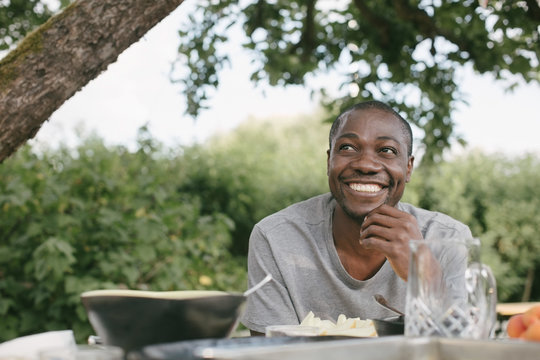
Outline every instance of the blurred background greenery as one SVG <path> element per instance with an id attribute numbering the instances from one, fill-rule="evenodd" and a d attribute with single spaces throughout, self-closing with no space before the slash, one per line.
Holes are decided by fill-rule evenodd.
<path id="1" fill-rule="evenodd" d="M 321 121 L 323 115 L 290 119 L 246 122 L 231 132 L 217 135 L 200 144 L 176 149 L 167 148 L 151 137 L 146 128 L 139 129 L 138 149 L 132 152 L 121 146 L 106 147 L 98 137 L 83 138 L 77 148 L 34 149 L 28 144 L 0 166 L 0 318 L 0 341 L 28 334 L 56 329 L 73 329 L 79 342 L 93 333 L 79 298 L 80 292 L 100 288 L 124 288 L 157 290 L 212 289 L 243 291 L 246 287 L 246 253 L 249 234 L 254 223 L 269 214 L 302 199 L 327 191 L 326 158 L 328 124 Z M 540 162 L 536 156 L 510 157 L 473 151 L 465 155 L 456 155 L 439 164 L 417 168 L 402 200 L 433 210 L 445 212 L 471 226 L 474 234 L 483 240 L 483 260 L 493 267 L 498 282 L 499 302 L 540 300 L 538 225 L 540 221 Z"/>

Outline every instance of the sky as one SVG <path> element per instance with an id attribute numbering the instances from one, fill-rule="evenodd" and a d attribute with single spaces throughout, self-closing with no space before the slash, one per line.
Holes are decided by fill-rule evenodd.
<path id="1" fill-rule="evenodd" d="M 251 117 L 267 119 L 275 116 L 279 117 L 315 113 L 318 107 L 317 101 L 310 98 L 308 90 L 300 86 L 285 88 L 257 87 L 249 81 L 249 70 L 251 66 L 247 57 L 240 54 L 238 45 L 230 44 L 235 53 L 232 67 L 224 70 L 221 75 L 221 84 L 209 105 L 210 109 L 202 112 L 196 121 L 184 114 L 186 103 L 179 85 L 170 81 L 171 64 L 177 57 L 178 36 L 177 31 L 181 22 L 185 20 L 193 1 L 186 0 L 182 5 L 152 29 L 139 41 L 122 53 L 114 64 L 63 104 L 42 127 L 31 142 L 39 146 L 76 145 L 80 134 L 96 133 L 109 145 L 123 145 L 134 148 L 138 128 L 147 124 L 154 138 L 169 146 L 187 145 L 204 140 L 217 132 L 229 130 Z M 462 106 L 454 115 L 456 130 L 470 144 L 466 151 L 478 149 L 488 152 L 501 152 L 513 155 L 520 155 L 530 152 L 540 153 L 540 112 L 538 104 L 540 100 L 540 85 L 521 84 L 513 93 L 505 92 L 503 85 L 495 82 L 488 76 L 480 76 L 468 73 L 461 84 L 461 90 L 467 94 L 468 106 Z"/>

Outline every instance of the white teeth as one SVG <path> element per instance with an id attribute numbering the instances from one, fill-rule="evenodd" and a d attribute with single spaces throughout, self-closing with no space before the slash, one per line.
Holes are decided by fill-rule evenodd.
<path id="1" fill-rule="evenodd" d="M 358 192 L 370 192 L 372 193 L 380 191 L 383 188 L 379 185 L 375 184 L 365 184 L 353 183 L 349 185 L 352 189 Z"/>

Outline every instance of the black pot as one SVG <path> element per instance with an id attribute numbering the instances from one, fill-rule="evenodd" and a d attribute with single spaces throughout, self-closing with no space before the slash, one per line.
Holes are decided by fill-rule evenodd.
<path id="1" fill-rule="evenodd" d="M 381 319 L 372 319 L 375 328 L 379 337 L 383 336 L 398 335 L 404 335 L 404 316 L 395 316 Z"/>
<path id="2" fill-rule="evenodd" d="M 126 352 L 153 344 L 199 339 L 228 337 L 235 328 L 247 297 L 240 294 L 212 291 L 193 291 L 151 292 L 131 290 L 97 290 L 81 294 L 81 299 L 87 312 L 90 323 L 104 344 L 118 346 Z"/>

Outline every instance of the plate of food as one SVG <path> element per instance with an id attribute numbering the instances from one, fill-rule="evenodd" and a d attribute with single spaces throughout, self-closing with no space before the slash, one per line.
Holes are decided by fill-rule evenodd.
<path id="1" fill-rule="evenodd" d="M 266 337 L 285 336 L 336 336 L 359 337 L 376 337 L 377 335 L 373 322 L 368 319 L 363 320 L 358 317 L 354 318 L 347 318 L 344 314 L 339 315 L 336 322 L 329 320 L 323 320 L 310 311 L 306 317 L 302 321 L 299 325 L 273 325 L 266 328 Z"/>

